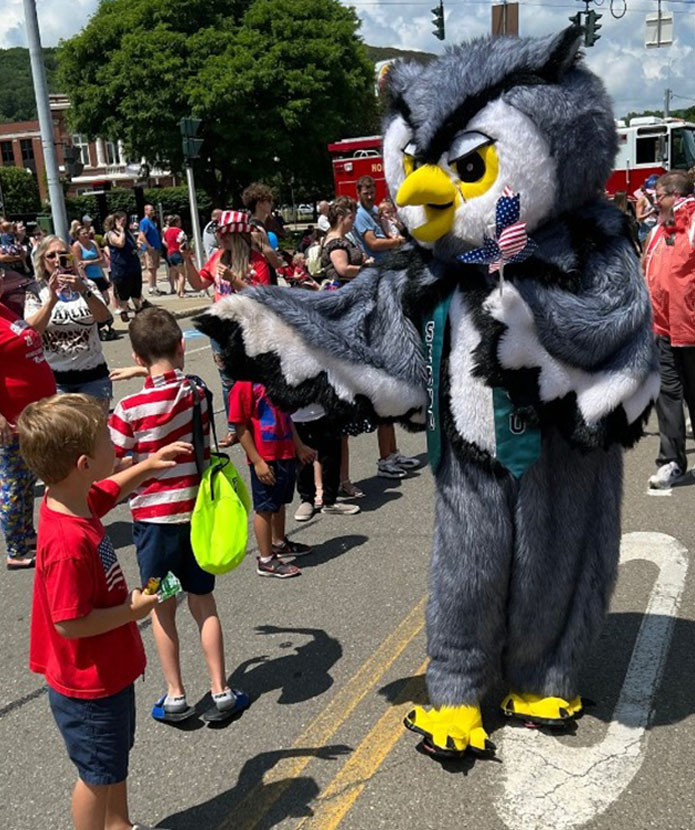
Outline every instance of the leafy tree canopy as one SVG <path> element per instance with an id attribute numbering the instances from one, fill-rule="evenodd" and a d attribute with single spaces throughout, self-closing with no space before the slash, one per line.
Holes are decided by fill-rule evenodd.
<path id="1" fill-rule="evenodd" d="M 29 53 L 28 49 L 18 47 L 0 50 L 0 76 L 3 80 L 0 86 L 0 123 L 27 121 L 35 120 L 37 116 Z M 43 53 L 49 92 L 55 92 L 55 80 L 57 60 L 55 48 L 44 48 Z"/>
<path id="2" fill-rule="evenodd" d="M 73 105 L 70 116 L 77 131 L 123 139 L 132 156 L 165 163 L 180 171 L 183 162 L 178 121 L 191 114 L 203 120 L 199 136 L 205 140 L 196 173 L 205 189 L 220 199 L 235 195 L 253 179 L 281 179 L 286 186 L 293 185 L 298 196 L 304 191 L 319 193 L 331 186 L 326 143 L 374 128 L 373 70 L 357 32 L 360 22 L 353 11 L 332 0 L 142 0 L 104 0 L 83 31 L 62 45 L 59 60 L 59 78 Z"/>
<path id="3" fill-rule="evenodd" d="M 10 216 L 14 215 L 31 213 L 40 209 L 40 203 L 39 192 L 35 177 L 24 169 L 13 167 L 0 167 L 0 187 L 2 191 L 5 209 L 5 213 Z"/>

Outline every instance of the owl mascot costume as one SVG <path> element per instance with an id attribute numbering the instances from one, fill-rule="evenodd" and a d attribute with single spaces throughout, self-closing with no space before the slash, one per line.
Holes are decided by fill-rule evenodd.
<path id="1" fill-rule="evenodd" d="M 397 62 L 388 76 L 389 109 L 384 128 L 384 160 L 388 187 L 414 243 L 337 291 L 316 293 L 280 288 L 253 288 L 220 301 L 195 323 L 219 343 L 230 375 L 264 383 L 272 400 L 287 410 L 318 402 L 337 420 L 393 421 L 427 431 L 429 456 L 436 484 L 436 508 L 427 618 L 428 690 L 432 708 L 415 707 L 405 725 L 424 736 L 424 747 L 438 755 L 492 751 L 481 718 L 480 701 L 494 683 L 503 680 L 510 692 L 500 701 L 504 714 L 543 726 L 567 726 L 582 712 L 578 673 L 601 627 L 616 576 L 619 552 L 622 454 L 638 437 L 659 386 L 647 295 L 624 216 L 603 197 L 618 145 L 610 103 L 600 80 L 586 69 L 579 53 L 580 31 L 571 27 L 558 35 L 538 39 L 486 38 L 453 48 L 426 66 Z"/>

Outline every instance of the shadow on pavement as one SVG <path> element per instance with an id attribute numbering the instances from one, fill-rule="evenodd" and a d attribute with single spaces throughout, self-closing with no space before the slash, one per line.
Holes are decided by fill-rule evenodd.
<path id="1" fill-rule="evenodd" d="M 262 695 L 276 689 L 280 689 L 279 704 L 291 704 L 309 700 L 327 691 L 334 684 L 329 670 L 341 658 L 343 650 L 340 642 L 321 629 L 297 627 L 280 627 L 272 625 L 261 625 L 256 628 L 257 633 L 262 635 L 283 634 L 307 636 L 312 639 L 296 647 L 291 640 L 282 643 L 280 648 L 293 648 L 292 653 L 272 658 L 265 654 L 246 660 L 233 672 L 228 681 L 230 687 L 243 689 L 253 701 Z"/>
<path id="2" fill-rule="evenodd" d="M 334 745 L 326 747 L 283 749 L 260 753 L 244 763 L 235 786 L 208 801 L 161 819 L 161 825 L 174 830 L 207 830 L 218 827 L 226 819 L 223 826 L 232 828 L 257 810 L 262 813 L 258 823 L 254 825 L 257 830 L 267 830 L 289 818 L 300 818 L 313 815 L 310 803 L 319 795 L 319 788 L 315 780 L 308 776 L 287 777 L 264 784 L 263 777 L 282 759 L 311 756 L 331 761 L 350 752 L 351 748 L 344 745 Z M 268 809 L 263 813 L 263 805 L 268 805 Z"/>
<path id="3" fill-rule="evenodd" d="M 356 534 L 346 534 L 348 535 L 338 536 L 321 543 L 313 550 L 312 554 L 294 561 L 302 571 L 310 568 L 319 567 L 327 562 L 340 556 L 355 548 L 357 548 L 364 544 L 369 540 L 368 536 Z M 330 516 L 322 517 L 328 522 L 332 521 Z"/>
<path id="4" fill-rule="evenodd" d="M 609 614 L 600 637 L 582 672 L 579 689 L 586 701 L 586 716 L 608 723 L 612 721 L 639 630 L 643 624 L 648 625 L 656 637 L 673 623 L 673 633 L 660 684 L 653 701 L 653 708 L 648 725 L 649 729 L 681 722 L 695 714 L 695 650 L 691 647 L 695 639 L 695 621 L 684 619 L 673 620 L 665 616 L 627 612 Z M 424 675 L 400 678 L 380 688 L 379 692 L 389 703 L 399 704 L 399 696 L 407 684 L 415 679 L 415 693 L 410 696 L 414 705 L 429 705 Z M 498 683 L 486 697 L 482 705 L 485 727 L 490 734 L 508 722 L 499 711 L 498 706 L 508 689 Z M 635 707 L 627 707 L 627 716 L 622 722 L 629 727 L 638 725 L 629 715 L 635 711 Z M 565 731 L 551 734 L 567 735 Z"/>

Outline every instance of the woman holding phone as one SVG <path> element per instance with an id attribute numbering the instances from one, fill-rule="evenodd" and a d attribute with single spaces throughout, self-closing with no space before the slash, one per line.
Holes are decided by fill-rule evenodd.
<path id="1" fill-rule="evenodd" d="M 34 252 L 34 262 L 37 284 L 35 291 L 27 291 L 24 308 L 24 317 L 27 323 L 42 336 L 45 357 L 55 377 L 58 392 L 87 394 L 99 399 L 107 411 L 112 393 L 112 387 L 98 332 L 98 324 L 106 322 L 110 317 L 109 310 L 103 301 L 96 285 L 86 277 L 81 267 L 75 265 L 67 244 L 57 236 L 49 235 L 42 239 Z"/>

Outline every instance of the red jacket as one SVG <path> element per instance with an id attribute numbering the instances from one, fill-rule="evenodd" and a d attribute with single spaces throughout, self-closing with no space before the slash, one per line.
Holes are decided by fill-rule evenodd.
<path id="1" fill-rule="evenodd" d="M 670 338 L 672 346 L 695 346 L 695 198 L 687 197 L 674 206 L 674 221 L 672 225 L 658 224 L 649 236 L 644 257 L 644 270 L 650 294 L 653 314 L 653 330 L 658 334 Z"/>

